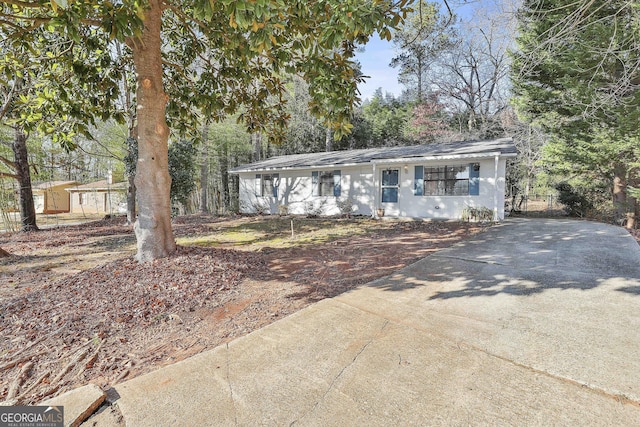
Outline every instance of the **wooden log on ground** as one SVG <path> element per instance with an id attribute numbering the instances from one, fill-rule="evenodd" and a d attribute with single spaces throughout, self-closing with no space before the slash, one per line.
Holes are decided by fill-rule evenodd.
<path id="1" fill-rule="evenodd" d="M 41 375 L 25 390 L 17 397 L 17 400 L 20 401 L 24 400 L 27 397 L 47 378 L 48 378 L 50 374 L 51 373 L 47 371 Z"/>
<path id="2" fill-rule="evenodd" d="M 73 368 L 86 356 L 90 349 L 88 348 L 84 348 L 76 354 L 76 356 L 66 365 L 63 368 L 53 379 L 51 383 L 55 385 Z"/>
<path id="3" fill-rule="evenodd" d="M 28 376 L 29 372 L 33 366 L 33 362 L 26 362 L 21 368 L 18 374 L 9 387 L 7 397 L 7 399 L 12 399 L 17 397 L 20 388 Z"/>

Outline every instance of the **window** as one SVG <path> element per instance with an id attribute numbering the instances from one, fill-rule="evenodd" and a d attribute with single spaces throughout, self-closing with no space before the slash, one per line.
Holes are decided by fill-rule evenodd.
<path id="1" fill-rule="evenodd" d="M 312 176 L 313 196 L 332 196 L 339 197 L 341 192 L 341 170 L 335 170 L 333 171 L 316 171 L 312 172 Z"/>
<path id="2" fill-rule="evenodd" d="M 279 174 L 256 174 L 256 195 L 263 197 L 268 197 L 272 196 L 278 198 Z"/>
<path id="3" fill-rule="evenodd" d="M 382 203 L 398 203 L 399 177 L 399 170 L 394 169 L 392 170 L 382 170 Z"/>
<path id="4" fill-rule="evenodd" d="M 273 183 L 272 176 L 270 175 L 262 175 L 261 196 L 266 197 L 266 196 L 270 196 L 272 195 L 273 187 Z"/>
<path id="5" fill-rule="evenodd" d="M 334 182 L 333 177 L 333 173 L 329 172 L 319 172 L 319 196 L 326 196 L 333 195 Z"/>
<path id="6" fill-rule="evenodd" d="M 476 164 L 465 164 L 463 165 L 455 165 L 428 167 L 424 167 L 424 183 L 423 194 L 426 196 L 458 196 L 475 195 L 470 190 L 470 171 L 479 172 L 479 165 L 476 169 Z M 474 184 L 477 189 L 477 183 L 475 180 L 478 174 L 473 174 Z"/>

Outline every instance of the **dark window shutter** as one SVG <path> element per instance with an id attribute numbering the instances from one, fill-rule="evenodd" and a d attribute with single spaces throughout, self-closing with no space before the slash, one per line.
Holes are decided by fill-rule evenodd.
<path id="1" fill-rule="evenodd" d="M 312 174 L 312 195 L 315 196 L 319 196 L 319 175 L 318 171 L 313 171 Z"/>
<path id="2" fill-rule="evenodd" d="M 339 197 L 341 194 L 341 171 L 339 170 L 334 170 L 333 173 L 334 188 L 333 192 L 335 197 Z"/>
<path id="3" fill-rule="evenodd" d="M 470 163 L 469 166 L 469 195 L 475 196 L 479 195 L 479 181 L 480 167 L 479 163 Z"/>
<path id="4" fill-rule="evenodd" d="M 261 176 L 260 174 L 256 174 L 256 185 L 255 189 L 257 197 L 258 196 L 262 196 L 262 189 Z"/>
<path id="5" fill-rule="evenodd" d="M 424 182 L 424 167 L 422 166 L 415 166 L 414 187 L 414 195 L 417 196 L 422 196 L 423 194 Z"/>

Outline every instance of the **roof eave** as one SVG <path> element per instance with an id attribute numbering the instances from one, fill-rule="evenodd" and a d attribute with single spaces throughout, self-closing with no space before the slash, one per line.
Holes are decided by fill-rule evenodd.
<path id="1" fill-rule="evenodd" d="M 126 191 L 125 187 L 119 187 L 113 186 L 115 187 L 101 187 L 79 188 L 66 188 L 65 191 L 72 192 L 85 192 L 112 191 Z"/>
<path id="2" fill-rule="evenodd" d="M 287 167 L 269 167 L 234 170 L 228 172 L 231 174 L 270 172 L 304 170 L 346 167 L 351 167 L 367 165 L 397 163 L 405 163 L 441 160 L 474 159 L 482 159 L 500 157 L 515 157 L 518 153 L 503 153 L 499 151 L 494 152 L 461 154 L 441 155 L 414 157 L 407 157 L 395 159 L 377 159 L 366 162 L 337 163 L 324 165 L 311 165 Z"/>
<path id="3" fill-rule="evenodd" d="M 428 161 L 443 160 L 475 159 L 485 159 L 499 157 L 512 157 L 516 155 L 516 153 L 504 153 L 497 151 L 493 152 L 460 154 L 440 155 L 415 157 L 409 157 L 394 159 L 380 159 L 371 161 L 372 164 L 404 163 L 411 163 Z"/>
<path id="4" fill-rule="evenodd" d="M 263 168 L 251 169 L 233 170 L 228 172 L 231 174 L 249 173 L 258 172 L 268 172 L 300 170 L 320 169 L 325 168 L 348 167 L 352 167 L 362 165 L 366 165 L 371 162 L 367 162 L 357 163 L 353 162 L 351 163 L 344 163 L 321 165 L 311 165 L 288 167 L 275 167 Z"/>

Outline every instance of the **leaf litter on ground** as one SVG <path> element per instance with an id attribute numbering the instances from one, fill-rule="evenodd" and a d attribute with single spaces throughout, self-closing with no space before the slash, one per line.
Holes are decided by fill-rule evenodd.
<path id="1" fill-rule="evenodd" d="M 433 252 L 484 230 L 485 226 L 458 223 L 343 221 L 304 223 L 317 232 L 321 226 L 331 230 L 334 237 L 288 243 L 280 248 L 264 242 L 255 245 L 218 247 L 180 246 L 171 257 L 140 265 L 132 258 L 132 248 L 118 252 L 116 247 L 133 243 L 132 228 L 119 218 L 34 233 L 17 233 L 0 236 L 0 246 L 15 254 L 14 260 L 1 259 L 0 291 L 0 400 L 30 405 L 90 382 L 106 389 L 122 381 L 209 349 L 259 328 L 321 299 L 333 296 L 388 274 Z M 221 232 L 225 227 L 266 228 L 277 235 L 279 223 L 269 219 L 249 217 L 221 218 L 208 215 L 191 215 L 174 219 L 174 230 L 177 237 L 202 235 Z M 335 234 L 335 227 L 362 226 L 363 233 Z M 81 272 L 73 266 L 88 257 L 95 257 L 101 254 Z M 283 220 L 282 234 L 290 233 L 288 220 Z M 20 265 L 21 272 L 11 268 L 12 262 Z"/>

